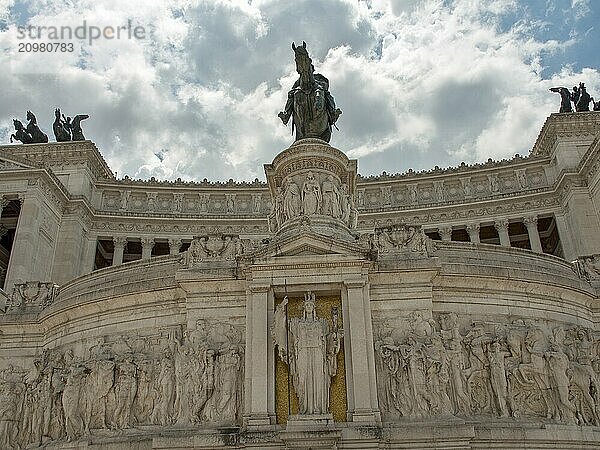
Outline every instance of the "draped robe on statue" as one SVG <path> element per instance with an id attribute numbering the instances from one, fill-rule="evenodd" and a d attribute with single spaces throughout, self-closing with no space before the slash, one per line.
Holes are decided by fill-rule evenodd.
<path id="1" fill-rule="evenodd" d="M 337 354 L 340 350 L 340 339 L 342 335 L 342 330 L 337 328 L 334 320 L 334 330 L 330 330 L 329 323 L 327 319 L 317 317 L 314 308 L 314 299 L 309 306 L 306 301 L 303 318 L 292 318 L 287 320 L 285 310 L 287 300 L 276 308 L 273 332 L 275 341 L 279 348 L 279 354 L 281 359 L 288 362 L 294 388 L 298 397 L 299 415 L 320 415 L 329 413 L 329 391 L 331 383 L 331 378 L 337 373 Z M 289 324 L 289 333 L 286 340 L 287 324 Z"/>
<path id="2" fill-rule="evenodd" d="M 292 370 L 293 382 L 299 401 L 299 414 L 323 414 L 328 412 L 329 388 L 331 376 L 327 362 L 327 337 L 329 333 L 329 327 L 326 319 L 313 319 L 290 319 L 290 343 L 295 355 L 289 363 L 293 364 Z"/>

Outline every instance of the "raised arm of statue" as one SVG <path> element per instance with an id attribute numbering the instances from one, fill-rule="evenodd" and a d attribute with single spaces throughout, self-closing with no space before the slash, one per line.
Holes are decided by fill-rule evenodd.
<path id="1" fill-rule="evenodd" d="M 286 295 L 282 302 L 276 307 L 274 317 L 273 328 L 272 332 L 275 343 L 278 347 L 279 356 L 284 362 L 288 352 L 287 337 L 287 326 L 286 309 L 288 302 L 288 298 Z"/>

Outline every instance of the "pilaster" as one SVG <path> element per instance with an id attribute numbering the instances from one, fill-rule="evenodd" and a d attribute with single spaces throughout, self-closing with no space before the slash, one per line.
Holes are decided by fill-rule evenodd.
<path id="1" fill-rule="evenodd" d="M 272 411 L 268 404 L 269 394 L 269 352 L 272 348 L 268 326 L 269 299 L 271 290 L 270 285 L 251 285 L 247 290 L 246 313 L 246 345 L 245 362 L 246 366 L 245 375 L 245 402 L 244 425 L 251 427 L 271 424 L 273 418 Z"/>
<path id="2" fill-rule="evenodd" d="M 373 425 L 380 423 L 380 415 L 378 406 L 372 326 L 368 285 L 365 279 L 360 278 L 344 281 L 344 288 L 342 292 L 342 299 L 346 306 L 345 317 L 346 323 L 344 327 L 346 354 L 346 364 L 347 378 L 347 388 L 350 392 L 348 396 L 348 421 L 357 422 Z"/>

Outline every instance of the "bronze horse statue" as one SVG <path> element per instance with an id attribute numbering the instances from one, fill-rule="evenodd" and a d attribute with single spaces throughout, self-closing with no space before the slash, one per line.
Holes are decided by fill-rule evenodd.
<path id="1" fill-rule="evenodd" d="M 28 124 L 26 128 L 23 126 L 22 122 L 16 119 L 13 119 L 13 123 L 15 128 L 15 133 L 10 136 L 10 142 L 12 143 L 14 138 L 24 144 L 39 143 L 48 143 L 48 136 L 38 127 L 36 116 L 31 111 L 27 111 L 27 116 Z"/>
<path id="2" fill-rule="evenodd" d="M 317 138 L 330 142 L 332 128 L 341 114 L 341 110 L 336 108 L 334 100 L 329 91 L 329 80 L 324 76 L 314 72 L 314 67 L 306 49 L 306 45 L 304 41 L 301 47 L 292 43 L 292 48 L 295 54 L 296 70 L 300 76 L 288 94 L 288 99 L 284 110 L 278 114 L 285 126 L 292 117 L 292 132 L 296 132 L 295 141 L 306 138 Z"/>

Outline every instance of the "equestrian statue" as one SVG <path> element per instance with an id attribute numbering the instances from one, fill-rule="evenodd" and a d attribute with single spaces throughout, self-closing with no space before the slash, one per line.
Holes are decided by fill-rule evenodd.
<path id="1" fill-rule="evenodd" d="M 341 110 L 335 106 L 334 98 L 329 91 L 329 80 L 324 76 L 314 72 L 314 67 L 306 49 L 306 44 L 304 41 L 301 47 L 292 43 L 292 48 L 295 54 L 296 70 L 300 76 L 288 94 L 288 99 L 284 110 L 278 114 L 285 126 L 292 117 L 292 131 L 296 133 L 295 141 L 306 138 L 317 138 L 329 142 L 331 137 L 332 128 L 341 114 Z"/>

